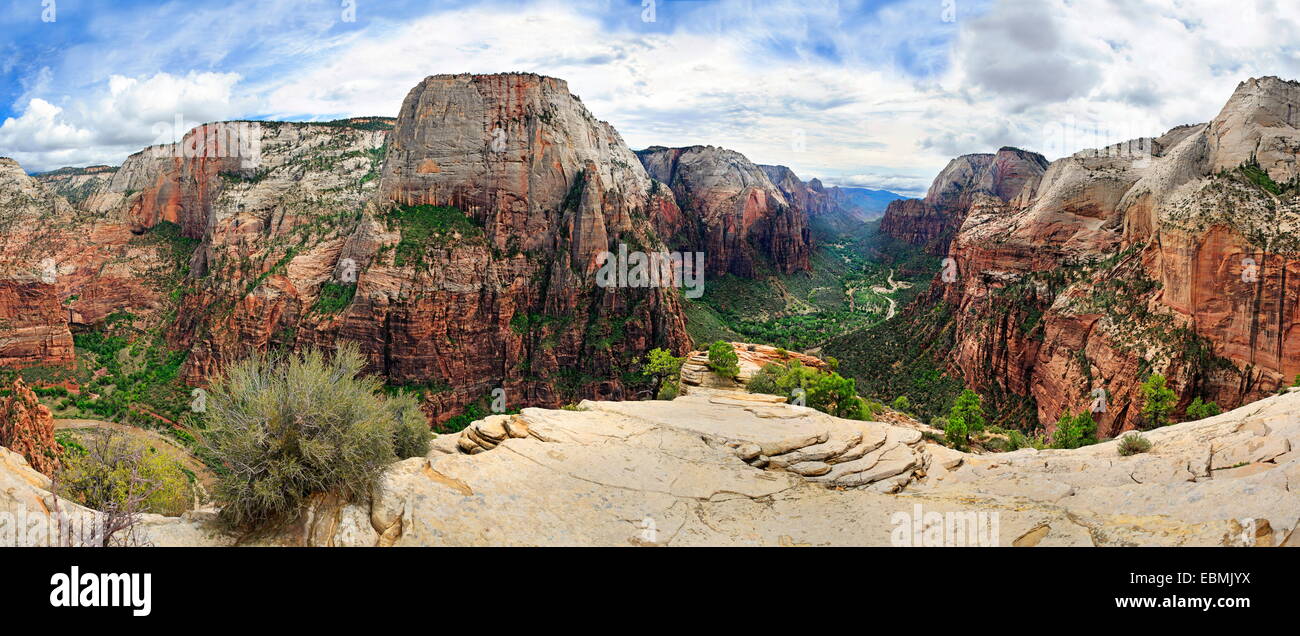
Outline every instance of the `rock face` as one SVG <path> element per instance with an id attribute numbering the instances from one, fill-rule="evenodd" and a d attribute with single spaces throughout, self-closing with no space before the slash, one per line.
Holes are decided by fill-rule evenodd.
<path id="1" fill-rule="evenodd" d="M 0 158 L 0 365 L 18 367 L 44 363 L 63 364 L 73 360 L 73 345 L 70 326 L 98 321 L 117 310 L 127 310 L 144 317 L 157 312 L 161 299 L 168 291 L 159 270 L 171 266 L 169 246 L 132 236 L 124 211 L 91 214 L 75 208 L 37 179 L 28 176 L 16 162 Z"/>
<path id="2" fill-rule="evenodd" d="M 805 212 L 811 229 L 814 233 L 823 228 L 828 234 L 850 233 L 861 228 L 864 223 L 881 214 L 869 208 L 872 202 L 867 200 L 868 196 L 880 196 L 884 193 L 862 189 L 851 190 L 838 187 L 826 188 L 819 179 L 814 178 L 805 183 L 787 166 L 759 165 L 769 179 L 796 208 Z"/>
<path id="3" fill-rule="evenodd" d="M 948 242 L 962 223 L 977 197 L 984 196 L 1007 202 L 1021 195 L 1031 196 L 1048 165 L 1046 159 L 1039 154 L 1005 146 L 995 154 L 973 154 L 954 158 L 936 178 L 923 200 L 908 199 L 891 202 L 881 222 L 883 232 L 917 246 L 925 246 L 937 255 L 945 252 Z"/>
<path id="4" fill-rule="evenodd" d="M 276 545 L 368 546 L 577 545 L 670 546 L 703 545 L 854 545 L 1140 546 L 1297 545 L 1300 515 L 1300 393 L 1288 393 L 1200 422 L 1176 425 L 1146 434 L 1153 445 L 1148 453 L 1121 458 L 1114 441 L 1076 450 L 970 455 L 927 443 L 917 431 L 881 423 L 842 420 L 773 398 L 730 391 L 697 389 L 671 402 L 583 402 L 577 411 L 535 409 L 481 420 L 460 434 L 438 437 L 430 454 L 391 465 L 368 502 L 350 503 L 318 497 L 297 526 L 257 542 Z M 49 483 L 14 454 L 0 448 L 0 512 L 33 517 L 50 514 Z M 153 545 L 228 545 L 238 542 L 214 524 L 212 510 L 176 518 L 146 517 L 141 535 Z"/>
<path id="5" fill-rule="evenodd" d="M 37 396 L 17 377 L 6 389 L 7 395 L 0 397 L 0 445 L 21 455 L 33 469 L 46 475 L 52 475 L 59 465 L 60 447 L 54 439 L 54 422 L 49 410 L 38 402 Z"/>
<path id="6" fill-rule="evenodd" d="M 1267 78 L 1243 82 L 1218 117 L 1208 124 L 1178 127 L 1161 136 L 1078 153 L 1054 162 L 1040 177 L 1022 162 L 997 171 L 1002 180 L 985 178 L 997 160 L 953 164 L 936 182 L 925 202 L 897 206 L 923 208 L 939 201 L 966 211 L 948 251 L 955 268 L 937 278 L 930 299 L 954 307 L 956 340 L 948 367 L 977 387 L 996 385 L 1037 401 L 1039 421 L 1050 428 L 1064 410 L 1096 409 L 1104 391 L 1104 410 L 1096 411 L 1103 435 L 1139 425 L 1140 383 L 1151 371 L 1164 373 L 1179 396 L 1178 413 L 1197 397 L 1229 408 L 1257 400 L 1290 383 L 1300 370 L 1300 243 L 1294 238 L 1300 212 L 1295 189 L 1285 184 L 1295 178 L 1297 116 L 1287 115 L 1300 109 L 1300 84 Z M 930 230 L 909 230 L 900 214 L 890 229 L 909 241 L 934 235 Z M 1241 168 L 1256 158 L 1259 168 Z"/>
<path id="7" fill-rule="evenodd" d="M 658 192 L 642 166 L 611 126 L 594 118 L 561 80 L 526 74 L 432 76 L 412 90 L 395 122 L 371 118 L 321 124 L 234 122 L 201 125 L 175 144 L 146 148 L 115 171 L 60 171 L 33 181 L 11 162 L 0 167 L 0 194 L 18 232 L 6 233 L 0 278 L 0 362 L 70 362 L 72 355 L 70 327 L 93 325 L 115 311 L 127 310 L 141 327 L 162 327 L 172 347 L 190 352 L 182 371 L 185 381 L 202 385 L 229 362 L 258 351 L 357 342 L 373 370 L 395 384 L 423 387 L 431 416 L 444 420 L 500 387 L 511 406 L 560 404 L 580 397 L 631 398 L 633 359 L 656 346 L 683 353 L 690 346 L 676 291 L 662 287 L 600 286 L 595 275 L 604 252 L 665 250 L 652 223 L 682 221 L 670 192 Z M 44 276 L 46 259 L 53 261 L 57 276 Z M 76 207 L 49 188 L 75 196 Z"/>
<path id="8" fill-rule="evenodd" d="M 807 211 L 799 205 L 808 205 L 808 199 L 793 202 L 772 182 L 764 171 L 739 153 L 711 146 L 672 148 L 656 146 L 635 153 L 651 177 L 671 189 L 682 215 L 675 217 L 661 214 L 655 218 L 656 229 L 674 249 L 704 252 L 708 276 L 730 274 L 752 278 L 768 267 L 782 273 L 808 270 L 812 244 Z M 807 191 L 795 185 L 800 197 L 808 197 Z"/>

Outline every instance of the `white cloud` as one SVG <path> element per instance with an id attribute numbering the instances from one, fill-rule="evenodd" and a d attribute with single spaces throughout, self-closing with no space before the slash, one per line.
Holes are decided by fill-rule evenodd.
<path id="1" fill-rule="evenodd" d="M 96 163 L 119 163 L 128 155 L 148 145 L 174 141 L 195 125 L 237 117 L 246 112 L 255 100 L 237 96 L 235 88 L 241 76 L 231 73 L 192 73 L 182 76 L 160 73 L 144 78 L 113 76 L 96 92 L 83 98 L 67 98 L 62 106 L 38 97 L 30 98 L 20 117 L 7 119 L 0 127 L 0 148 L 30 171 L 45 171 L 68 165 L 86 165 Z"/>
<path id="2" fill-rule="evenodd" d="M 941 2 L 920 0 L 890 4 L 865 20 L 855 1 L 658 3 L 660 29 L 639 24 L 640 6 L 543 0 L 529 4 L 503 3 L 448 10 L 424 17 L 378 16 L 362 30 L 333 29 L 334 15 L 310 11 L 307 2 L 286 3 L 273 17 L 302 22 L 296 34 L 258 30 L 262 48 L 227 57 L 264 15 L 235 9 L 228 29 L 214 22 L 215 10 L 169 13 L 177 22 L 162 38 L 136 37 L 129 56 L 114 48 L 102 62 L 83 49 L 70 59 L 120 74 L 91 84 L 92 92 L 49 73 L 30 72 L 20 115 L 0 126 L 0 154 L 12 153 L 30 169 L 120 160 L 157 137 L 179 112 L 190 122 L 265 115 L 275 119 L 396 114 L 406 93 L 427 75 L 440 73 L 528 71 L 564 78 L 597 117 L 612 122 L 631 146 L 713 144 L 739 150 L 757 163 L 790 165 L 804 179 L 816 176 L 829 183 L 920 192 L 952 156 L 1014 145 L 1056 156 L 1212 118 L 1242 78 L 1270 74 L 1300 78 L 1300 4 L 1291 0 L 1241 0 L 1226 12 L 1218 0 L 1030 0 L 962 1 L 956 24 L 941 23 Z M 131 60 L 181 59 L 227 72 L 137 73 L 116 70 Z M 123 22 L 119 26 L 156 34 L 159 28 Z"/>

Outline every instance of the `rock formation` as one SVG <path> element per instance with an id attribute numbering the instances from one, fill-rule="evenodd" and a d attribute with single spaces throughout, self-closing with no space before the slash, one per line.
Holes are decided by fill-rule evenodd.
<path id="1" fill-rule="evenodd" d="M 926 246 L 932 253 L 943 254 L 952 235 L 960 227 L 977 196 L 990 196 L 1005 202 L 1023 194 L 1030 196 L 1048 165 L 1046 159 L 1039 154 L 1005 146 L 995 154 L 970 154 L 953 159 L 935 179 L 924 199 L 907 199 L 890 202 L 881 223 L 881 231 L 917 246 Z"/>
<path id="2" fill-rule="evenodd" d="M 672 148 L 656 146 L 635 153 L 651 177 L 670 188 L 683 215 L 675 217 L 660 215 L 655 218 L 656 229 L 674 249 L 705 252 L 708 276 L 717 276 L 728 273 L 752 279 L 767 268 L 782 273 L 809 270 L 812 242 L 807 210 L 799 206 L 808 202 L 792 201 L 772 182 L 764 171 L 737 152 L 711 146 Z"/>
<path id="3" fill-rule="evenodd" d="M 16 378 L 5 389 L 5 394 L 0 396 L 0 445 L 22 456 L 33 469 L 46 475 L 52 475 L 59 465 L 60 447 L 54 438 L 54 422 L 48 408 L 40 404 L 36 396 L 21 379 Z"/>
<path id="4" fill-rule="evenodd" d="M 365 503 L 317 497 L 296 526 L 253 542 L 274 545 L 366 546 L 581 545 L 666 546 L 707 545 L 851 545 L 1148 546 L 1295 545 L 1300 543 L 1300 392 L 1293 392 L 1200 422 L 1180 424 L 1145 434 L 1152 443 L 1149 453 L 1120 457 L 1116 440 L 1080 449 L 969 455 L 929 443 L 916 431 L 881 423 L 842 420 L 768 396 L 697 388 L 671 402 L 582 402 L 576 410 L 525 409 L 521 414 L 487 417 L 460 434 L 439 436 L 428 456 L 394 463 Z M 35 519 L 53 510 L 48 481 L 13 453 L 0 448 L 0 511 Z M 232 545 L 240 541 L 222 530 L 209 509 L 174 518 L 146 516 L 140 534 L 153 545 Z M 64 510 L 84 511 L 63 501 Z"/>
<path id="5" fill-rule="evenodd" d="M 947 252 L 955 268 L 937 277 L 929 303 L 941 301 L 954 308 L 956 343 L 946 363 L 972 385 L 1001 387 L 1036 400 L 1040 422 L 1050 427 L 1065 410 L 1095 409 L 1105 435 L 1139 425 L 1140 383 L 1152 371 L 1164 373 L 1180 397 L 1179 412 L 1197 397 L 1230 408 L 1259 399 L 1290 383 L 1300 370 L 1300 281 L 1295 232 L 1300 214 L 1294 186 L 1297 145 L 1300 84 L 1267 77 L 1242 83 L 1219 115 L 1209 124 L 1178 127 L 1159 137 L 1135 140 L 1058 159 L 1039 175 L 1033 162 L 997 160 L 1007 152 L 955 160 L 936 181 L 925 201 L 898 203 L 881 227 L 916 244 L 943 233 L 932 211 L 958 209 L 955 235 Z"/>
<path id="6" fill-rule="evenodd" d="M 849 189 L 834 186 L 827 189 L 819 179 L 814 178 L 805 183 L 787 166 L 759 165 L 769 179 L 796 208 L 806 213 L 810 227 L 814 233 L 822 230 L 829 239 L 836 234 L 851 233 L 861 229 L 863 224 L 881 215 L 884 209 L 878 210 L 878 198 L 891 195 L 883 192 L 857 188 Z"/>
<path id="7" fill-rule="evenodd" d="M 512 407 L 533 404 L 556 406 L 575 397 L 631 398 L 626 379 L 635 357 L 658 345 L 682 353 L 689 345 L 676 291 L 660 287 L 601 287 L 593 276 L 605 251 L 664 249 L 651 220 L 667 222 L 682 218 L 670 193 L 660 192 L 612 127 L 595 119 L 560 80 L 525 74 L 431 76 L 410 93 L 396 121 L 373 118 L 314 124 L 232 122 L 201 125 L 175 144 L 146 148 L 115 170 L 57 171 L 34 181 L 13 164 L 1 175 L 0 192 L 23 225 L 78 242 L 43 242 L 37 250 L 23 233 L 10 233 L 0 275 L 0 318 L 9 320 L 0 343 L 0 359 L 22 364 L 71 361 L 70 327 L 96 324 L 114 311 L 125 310 L 143 327 L 162 326 L 172 347 L 190 352 L 182 372 L 187 383 L 202 384 L 233 359 L 277 347 L 334 346 L 340 339 L 358 342 L 376 372 L 392 383 L 423 387 L 431 414 L 442 420 L 500 387 Z M 43 283 L 38 266 L 52 257 L 59 275 Z M 75 206 L 49 188 L 74 197 Z"/>

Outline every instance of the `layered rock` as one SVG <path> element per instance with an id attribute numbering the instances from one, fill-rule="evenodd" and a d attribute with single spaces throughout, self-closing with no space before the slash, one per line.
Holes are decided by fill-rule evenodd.
<path id="1" fill-rule="evenodd" d="M 6 394 L 0 397 L 0 445 L 22 456 L 31 467 L 41 473 L 52 476 L 59 466 L 60 448 L 54 437 L 54 421 L 48 408 L 40 404 L 36 396 L 21 379 L 16 379 L 4 388 Z"/>
<path id="2" fill-rule="evenodd" d="M 935 179 L 923 200 L 910 199 L 891 202 L 881 222 L 881 231 L 916 246 L 925 246 L 936 254 L 944 253 L 952 236 L 962 224 L 972 205 L 982 196 L 1008 202 L 1020 196 L 1031 196 L 1048 165 L 1046 159 L 1039 154 L 1005 146 L 994 154 L 970 154 L 953 159 Z"/>
<path id="3" fill-rule="evenodd" d="M 70 325 L 99 321 L 117 309 L 148 315 L 160 306 L 160 298 L 170 290 L 161 288 L 156 269 L 169 267 L 170 255 L 167 246 L 137 239 L 128 231 L 128 222 L 123 213 L 90 214 L 77 209 L 38 180 L 28 176 L 16 162 L 0 158 L 0 363 L 10 367 L 37 364 L 66 364 L 74 359 Z"/>
<path id="4" fill-rule="evenodd" d="M 682 352 L 689 346 L 676 292 L 662 287 L 601 287 L 594 276 L 604 252 L 664 249 L 649 219 L 671 224 L 684 221 L 670 192 L 658 188 L 612 127 L 595 119 L 560 80 L 525 74 L 433 76 L 411 91 L 398 119 L 366 118 L 320 124 L 232 122 L 201 125 L 175 144 L 151 147 L 130 157 L 119 170 L 63 170 L 32 180 L 10 161 L 0 175 L 7 226 L 0 278 L 1 359 L 18 365 L 72 360 L 71 328 L 96 324 L 115 311 L 126 311 L 140 327 L 163 328 L 172 347 L 189 351 L 182 375 L 191 384 L 203 384 L 231 360 L 275 347 L 335 346 L 342 339 L 359 343 L 375 371 L 393 383 L 426 386 L 430 412 L 443 419 L 497 388 L 505 389 L 511 406 L 560 403 L 576 396 L 624 397 L 633 358 L 658 345 Z M 50 187 L 75 197 L 75 207 Z"/>
<path id="5" fill-rule="evenodd" d="M 1300 282 L 1295 229 L 1300 221 L 1300 204 L 1285 183 L 1294 176 L 1296 130 L 1285 114 L 1300 108 L 1300 84 L 1266 78 L 1242 83 L 1221 114 L 1208 124 L 1178 127 L 1161 136 L 1083 152 L 1055 161 L 1041 177 L 1019 176 L 1003 189 L 969 185 L 976 180 L 964 168 L 936 181 L 929 198 L 970 203 L 947 255 L 953 259 L 951 271 L 937 277 L 931 301 L 943 300 L 956 310 L 956 341 L 947 365 L 972 385 L 984 388 L 996 385 L 1037 401 L 1039 421 L 1049 429 L 1065 410 L 1094 409 L 1106 436 L 1140 425 L 1140 383 L 1153 371 L 1164 373 L 1179 396 L 1178 412 L 1197 397 L 1231 408 L 1267 396 L 1300 373 Z M 1254 157 L 1260 161 L 1257 173 L 1239 168 Z M 1269 187 L 1262 173 L 1281 185 Z"/>
<path id="6" fill-rule="evenodd" d="M 651 177 L 671 190 L 682 213 L 680 217 L 656 216 L 655 228 L 674 249 L 705 252 L 707 275 L 731 274 L 752 278 L 769 268 L 782 273 L 809 270 L 812 242 L 807 211 L 775 185 L 764 171 L 737 152 L 711 146 L 672 148 L 656 146 L 635 153 Z M 800 196 L 808 196 L 807 190 L 799 189 Z"/>
<path id="7" fill-rule="evenodd" d="M 862 229 L 863 224 L 881 215 L 886 205 L 879 202 L 888 197 L 898 198 L 890 193 L 857 188 L 825 187 L 819 179 L 814 178 L 805 183 L 787 166 L 759 165 L 770 180 L 796 208 L 804 211 L 814 232 L 821 230 L 830 235 L 849 233 Z"/>
<path id="8" fill-rule="evenodd" d="M 193 262 L 196 291 L 185 298 L 173 342 L 192 350 L 185 371 L 188 380 L 200 384 L 233 359 L 271 346 L 333 346 L 344 340 L 358 343 L 374 370 L 394 384 L 423 386 L 434 418 L 445 419 L 499 387 L 510 405 L 557 405 L 576 396 L 630 397 L 623 378 L 636 356 L 658 345 L 682 352 L 688 343 L 676 293 L 668 288 L 601 288 L 594 277 L 602 254 L 620 248 L 661 249 L 648 218 L 676 208 L 670 197 L 656 195 L 644 170 L 610 125 L 597 121 L 560 80 L 527 74 L 431 76 L 410 92 L 392 131 L 304 125 L 263 125 L 260 162 L 254 173 L 223 174 L 215 190 L 183 185 L 176 205 L 152 206 L 183 221 L 191 209 L 206 210 L 206 234 Z"/>
<path id="9" fill-rule="evenodd" d="M 32 176 L 52 191 L 65 199 L 71 204 L 79 207 L 107 190 L 118 167 L 99 165 L 82 168 L 65 168 Z"/>
<path id="10" fill-rule="evenodd" d="M 365 502 L 315 497 L 297 525 L 253 540 L 257 544 L 341 546 L 596 545 L 670 546 L 721 545 L 1275 546 L 1300 544 L 1300 418 L 1300 393 L 1289 393 L 1202 422 L 1180 424 L 1148 433 L 1150 452 L 1120 457 L 1116 440 L 1080 449 L 970 455 L 925 442 L 916 431 L 880 423 L 846 421 L 764 396 L 706 390 L 668 402 L 583 402 L 574 410 L 526 409 L 518 415 L 491 416 L 459 434 L 438 437 L 429 455 L 392 464 Z M 0 511 L 36 520 L 54 514 L 49 482 L 12 452 L 0 449 Z M 230 545 L 250 540 L 226 534 L 207 510 L 176 517 L 145 516 L 140 537 L 153 545 Z"/>

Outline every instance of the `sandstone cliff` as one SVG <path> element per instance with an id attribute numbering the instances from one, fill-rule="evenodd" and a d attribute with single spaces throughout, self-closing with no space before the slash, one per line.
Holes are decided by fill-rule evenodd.
<path id="1" fill-rule="evenodd" d="M 926 246 L 932 253 L 943 254 L 952 235 L 960 228 L 972 205 L 979 196 L 989 196 L 1005 202 L 1020 196 L 1031 196 L 1049 163 L 1041 155 L 1005 146 L 995 154 L 972 154 L 953 159 L 935 179 L 924 199 L 910 199 L 891 202 L 881 222 L 881 231 L 917 246 Z"/>
<path id="2" fill-rule="evenodd" d="M 61 449 L 54 437 L 54 422 L 48 408 L 40 404 L 35 394 L 18 378 L 4 388 L 6 394 L 0 397 L 0 445 L 22 456 L 33 469 L 46 475 L 53 475 L 59 464 Z"/>
<path id="3" fill-rule="evenodd" d="M 0 319 L 7 319 L 0 359 L 17 364 L 69 362 L 72 354 L 70 329 L 95 324 L 124 309 L 141 327 L 162 328 L 171 347 L 188 351 L 184 380 L 201 385 L 233 359 L 277 347 L 333 346 L 340 340 L 355 341 L 389 383 L 421 387 L 432 415 L 442 420 L 500 387 L 506 391 L 508 406 L 556 405 L 577 397 L 631 398 L 633 359 L 657 345 L 682 353 L 689 345 L 676 289 L 600 287 L 594 276 L 603 251 L 664 249 L 652 223 L 680 221 L 681 214 L 669 192 L 659 190 L 613 128 L 595 119 L 561 80 L 525 74 L 432 76 L 410 92 L 396 121 L 371 118 L 324 123 L 230 122 L 201 125 L 175 144 L 146 148 L 115 170 L 58 171 L 33 181 L 11 162 L 0 177 L 11 227 L 0 263 Z M 58 275 L 42 276 L 50 259 Z M 55 240 L 31 241 L 35 231 Z M 74 206 L 50 188 L 74 197 Z"/>
<path id="4" fill-rule="evenodd" d="M 902 238 L 933 237 L 933 230 L 908 226 L 904 208 L 925 208 L 937 202 L 964 211 L 948 252 L 956 268 L 937 277 L 930 300 L 954 307 L 956 342 L 947 366 L 975 387 L 999 386 L 1037 401 L 1039 420 L 1050 428 L 1063 411 L 1093 408 L 1104 391 L 1105 408 L 1097 413 L 1103 433 L 1110 434 L 1139 425 L 1139 384 L 1151 371 L 1167 374 L 1180 397 L 1179 410 L 1198 397 L 1230 408 L 1266 397 L 1300 373 L 1300 282 L 1295 232 L 1300 213 L 1294 185 L 1297 129 L 1290 113 L 1300 108 L 1300 84 L 1267 77 L 1242 83 L 1218 117 L 1208 124 L 1175 128 L 1164 135 L 1077 153 L 1054 162 L 1042 175 L 1018 167 L 1005 172 L 1001 187 L 956 161 L 936 182 L 925 202 L 900 205 L 888 228 Z"/>
<path id="5" fill-rule="evenodd" d="M 680 217 L 657 216 L 654 220 L 657 231 L 675 249 L 705 252 L 708 275 L 716 276 L 728 273 L 751 278 L 768 268 L 781 273 L 809 270 L 812 241 L 808 218 L 808 192 L 801 187 L 796 188 L 801 199 L 793 201 L 771 181 L 764 171 L 737 152 L 711 146 L 672 148 L 656 146 L 635 153 L 651 177 L 671 190 L 682 213 Z"/>

